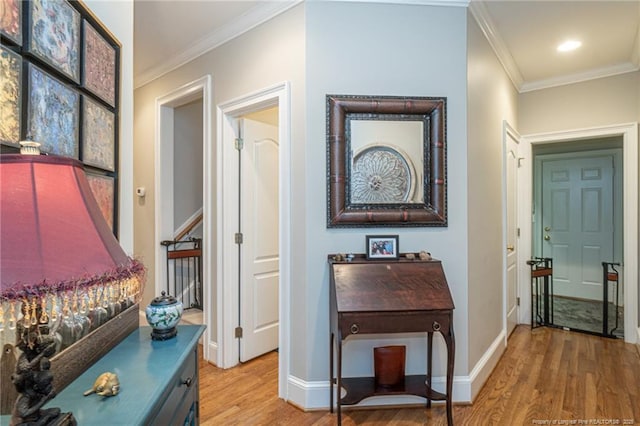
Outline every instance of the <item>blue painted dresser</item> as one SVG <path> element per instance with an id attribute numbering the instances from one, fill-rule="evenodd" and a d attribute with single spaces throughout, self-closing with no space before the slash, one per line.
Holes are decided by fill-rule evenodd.
<path id="1" fill-rule="evenodd" d="M 175 338 L 164 341 L 152 341 L 150 335 L 151 327 L 140 327 L 132 333 L 68 386 L 47 405 L 58 407 L 64 412 L 72 412 L 79 425 L 197 425 L 199 421 L 199 390 L 197 353 L 198 341 L 206 326 L 186 325 L 178 327 L 178 333 Z M 94 394 L 84 397 L 83 392 L 91 388 L 97 377 L 102 373 L 110 371 L 118 375 L 120 383 L 120 392 L 114 397 L 104 397 Z"/>

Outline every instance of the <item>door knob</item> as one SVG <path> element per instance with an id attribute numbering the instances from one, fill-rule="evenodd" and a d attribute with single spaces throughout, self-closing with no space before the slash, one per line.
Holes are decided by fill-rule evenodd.
<path id="1" fill-rule="evenodd" d="M 548 234 L 544 236 L 544 240 L 547 241 L 551 240 L 550 239 L 550 237 Z"/>

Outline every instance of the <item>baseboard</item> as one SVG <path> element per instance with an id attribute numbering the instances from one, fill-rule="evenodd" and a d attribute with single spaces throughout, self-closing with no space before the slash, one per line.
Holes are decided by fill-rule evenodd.
<path id="1" fill-rule="evenodd" d="M 209 357 L 207 360 L 208 362 L 213 364 L 217 366 L 219 365 L 218 358 L 218 347 L 216 342 L 210 342 L 208 346 L 209 350 Z"/>
<path id="2" fill-rule="evenodd" d="M 293 376 L 289 376 L 288 381 L 288 393 L 287 398 L 290 403 L 297 406 L 306 411 L 317 410 L 321 409 L 325 410 L 329 409 L 329 381 L 305 381 L 299 378 Z M 382 396 L 367 398 L 356 406 L 361 407 L 406 406 L 404 405 L 414 406 L 418 404 L 424 404 L 424 398 L 410 395 L 402 395 L 398 396 Z M 459 376 L 461 377 L 454 377 L 453 390 L 453 401 L 457 403 L 468 403 L 469 401 L 464 399 L 464 395 L 469 395 L 470 382 L 467 377 Z M 443 392 L 445 383 L 444 377 L 435 377 L 433 380 L 433 386 L 435 390 Z"/>
<path id="3" fill-rule="evenodd" d="M 499 334 L 468 376 L 454 376 L 453 383 L 452 402 L 459 404 L 467 404 L 471 403 L 495 367 L 506 347 L 505 342 L 505 336 L 504 331 Z M 329 381 L 306 381 L 294 376 L 288 376 L 287 399 L 290 403 L 308 411 L 321 409 L 329 410 Z M 357 407 L 412 406 L 424 403 L 424 398 L 410 395 L 400 395 L 398 396 L 381 396 L 368 398 L 361 402 Z M 433 388 L 441 393 L 445 391 L 445 376 L 433 378 Z"/>
<path id="4" fill-rule="evenodd" d="M 505 330 L 502 330 L 500 334 L 496 337 L 491 345 L 476 364 L 469 375 L 471 385 L 470 387 L 469 402 L 473 402 L 484 384 L 491 374 L 499 361 L 506 348 Z"/>
<path id="5" fill-rule="evenodd" d="M 640 355 L 640 327 L 638 327 L 637 330 L 636 346 L 638 350 L 638 351 Z"/>

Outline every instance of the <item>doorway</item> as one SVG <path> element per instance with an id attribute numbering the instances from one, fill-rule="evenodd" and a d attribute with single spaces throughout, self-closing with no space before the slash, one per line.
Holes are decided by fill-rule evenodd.
<path id="1" fill-rule="evenodd" d="M 290 244 L 291 234 L 290 213 L 290 126 L 289 83 L 282 83 L 224 103 L 218 107 L 217 181 L 218 207 L 218 237 L 217 303 L 218 367 L 231 368 L 240 362 L 244 335 L 254 330 L 276 332 L 278 353 L 278 396 L 287 400 L 287 380 L 289 368 L 289 332 Z M 241 163 L 238 148 L 246 149 L 245 124 L 254 123 L 266 110 L 277 115 L 277 135 L 256 137 L 261 153 L 277 157 L 276 166 L 272 160 L 266 175 L 277 174 L 277 179 L 269 179 L 269 188 L 261 192 L 262 202 L 277 200 L 275 235 L 272 229 L 260 235 L 259 240 L 270 242 L 260 248 L 262 254 L 257 258 L 269 258 L 268 263 L 276 263 L 277 267 L 268 272 L 260 271 L 258 275 L 266 285 L 261 288 L 252 272 L 246 277 L 246 264 L 253 262 L 254 270 L 265 265 L 255 265 L 256 256 L 243 252 L 246 226 L 242 205 L 248 203 L 244 196 L 261 184 L 256 183 L 256 175 L 244 179 L 245 183 L 239 178 L 246 173 L 245 161 Z M 243 285 L 253 281 L 253 286 L 249 293 L 255 295 L 265 291 L 272 298 L 277 293 L 275 304 L 270 304 L 270 312 L 252 311 L 261 318 L 245 326 L 246 315 L 242 313 Z M 254 227 L 256 217 L 264 212 L 258 205 L 252 212 L 250 208 L 245 211 Z M 273 255 L 273 247 L 277 248 L 277 256 Z M 251 357 L 250 350 L 245 356 Z M 244 184 L 253 181 L 254 185 Z"/>
<path id="2" fill-rule="evenodd" d="M 211 283 L 215 271 L 214 254 L 215 238 L 214 233 L 215 213 L 214 208 L 215 194 L 212 189 L 213 177 L 212 166 L 213 160 L 212 133 L 212 79 L 209 74 L 173 90 L 164 96 L 156 98 L 156 120 L 157 124 L 155 146 L 155 238 L 155 294 L 160 294 L 168 280 L 166 256 L 166 249 L 160 242 L 174 239 L 175 233 L 176 174 L 181 172 L 176 169 L 175 152 L 180 146 L 176 133 L 176 109 L 197 102 L 202 113 L 201 140 L 201 157 L 196 167 L 202 170 L 201 190 L 202 194 L 202 222 L 201 226 L 202 242 L 201 248 L 202 283 Z M 212 329 L 212 311 L 214 307 L 211 285 L 202 285 L 202 319 L 208 326 L 203 335 L 203 357 L 207 360 L 215 359 L 215 333 Z"/>
<path id="3" fill-rule="evenodd" d="M 550 312 L 553 326 L 608 336 L 624 336 L 624 328 L 622 318 L 624 306 L 623 299 L 624 284 L 622 279 L 615 283 L 603 282 L 603 263 L 622 263 L 622 137 L 597 138 L 599 139 L 550 144 L 541 144 L 534 147 L 534 253 L 536 257 L 551 258 L 553 263 L 553 276 Z"/>
<path id="4" fill-rule="evenodd" d="M 633 123 L 592 128 L 523 136 L 522 141 L 523 164 L 521 189 L 523 193 L 521 210 L 523 217 L 522 223 L 532 223 L 532 227 L 523 227 L 521 235 L 521 250 L 525 259 L 531 258 L 534 253 L 533 199 L 533 147 L 541 144 L 574 142 L 600 138 L 622 137 L 622 273 L 625 288 L 623 300 L 624 308 L 624 340 L 628 343 L 635 343 L 640 340 L 638 333 L 638 248 L 637 244 L 638 226 L 638 198 L 637 194 L 638 168 L 637 158 L 638 154 L 638 123 Z M 520 323 L 529 323 L 531 312 L 531 279 L 523 279 L 520 291 L 524 300 L 521 304 Z"/>

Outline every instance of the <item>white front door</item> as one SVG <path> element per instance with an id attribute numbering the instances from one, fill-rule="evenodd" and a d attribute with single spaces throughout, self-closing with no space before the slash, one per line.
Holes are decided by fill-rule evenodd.
<path id="1" fill-rule="evenodd" d="M 243 362 L 278 348 L 279 312 L 279 205 L 278 126 L 246 118 L 241 119 L 243 146 L 241 153 L 240 190 L 241 194 L 240 221 L 242 240 L 240 247 L 240 324 L 243 333 L 240 342 L 240 361 Z"/>
<path id="2" fill-rule="evenodd" d="M 506 132 L 506 151 L 505 155 L 506 165 L 506 216 L 507 221 L 506 230 L 506 278 L 507 282 L 506 301 L 506 312 L 507 336 L 509 336 L 517 324 L 518 316 L 518 261 L 518 247 L 517 198 L 518 181 L 517 177 L 518 161 L 518 141 L 508 132 Z"/>
<path id="3" fill-rule="evenodd" d="M 612 155 L 594 155 L 587 157 L 542 160 L 542 221 L 541 226 L 542 252 L 544 257 L 551 257 L 553 261 L 554 294 L 562 296 L 598 300 L 602 300 L 602 262 L 613 262 L 614 217 L 613 212 L 613 186 L 614 160 Z"/>

